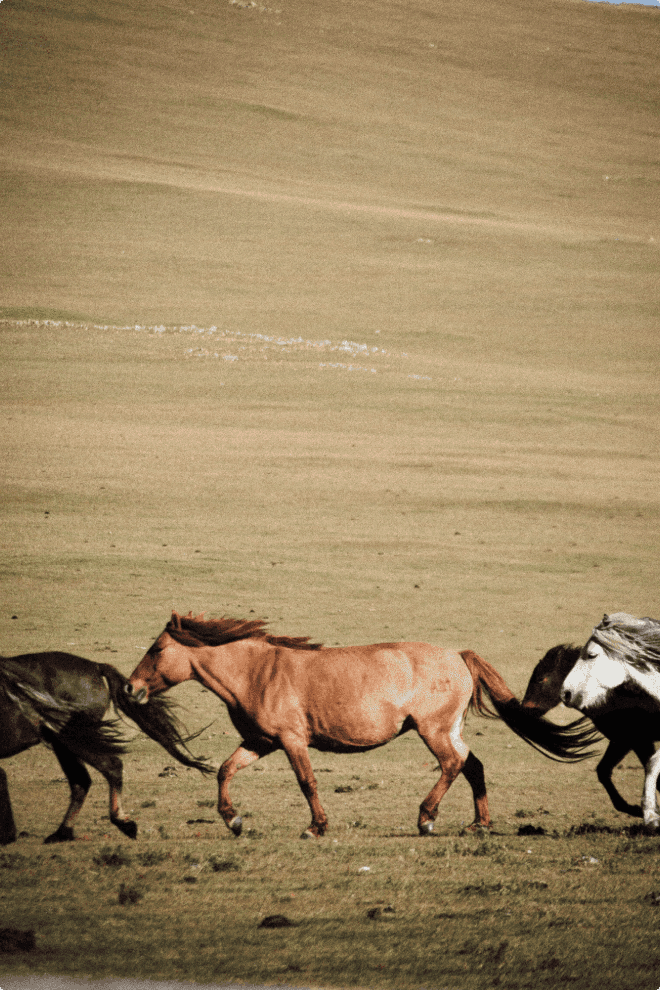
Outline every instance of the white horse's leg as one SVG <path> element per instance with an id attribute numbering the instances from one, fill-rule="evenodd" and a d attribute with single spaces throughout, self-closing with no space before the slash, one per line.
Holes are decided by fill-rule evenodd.
<path id="1" fill-rule="evenodd" d="M 645 768 L 646 773 L 644 787 L 642 803 L 644 823 L 655 828 L 660 828 L 660 816 L 658 812 L 656 801 L 656 791 L 658 779 L 660 775 L 660 748 L 648 761 Z"/>

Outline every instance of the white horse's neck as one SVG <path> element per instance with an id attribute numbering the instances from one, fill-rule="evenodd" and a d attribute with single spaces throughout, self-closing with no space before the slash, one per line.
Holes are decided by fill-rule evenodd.
<path id="1" fill-rule="evenodd" d="M 660 716 L 660 670 L 653 668 L 642 669 L 625 663 L 629 681 L 635 684 L 644 694 L 648 695 L 651 701 L 657 709 Z"/>

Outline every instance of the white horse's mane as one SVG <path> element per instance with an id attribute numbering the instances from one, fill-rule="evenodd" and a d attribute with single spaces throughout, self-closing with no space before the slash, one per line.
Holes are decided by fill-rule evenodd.
<path id="1" fill-rule="evenodd" d="M 639 618 L 623 612 L 605 614 L 602 621 L 593 629 L 591 639 L 597 643 L 610 655 L 622 662 L 642 670 L 660 669 L 660 622 L 649 617 Z"/>

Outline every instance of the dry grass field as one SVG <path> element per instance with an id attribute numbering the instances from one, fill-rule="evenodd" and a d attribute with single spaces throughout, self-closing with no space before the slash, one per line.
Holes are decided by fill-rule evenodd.
<path id="1" fill-rule="evenodd" d="M 659 617 L 658 272 L 660 233 L 658 10 L 569 0 L 450 4 L 437 0 L 229 2 L 5 0 L 0 4 L 0 155 L 3 246 L 0 291 L 2 456 L 0 653 L 64 649 L 131 672 L 172 611 L 268 618 L 274 632 L 344 644 L 415 638 L 475 650 L 493 663 L 520 697 L 536 660 L 555 642 L 583 642 L 606 610 Z M 331 828 L 323 841 L 299 842 L 309 812 L 284 757 L 278 753 L 238 776 L 232 788 L 248 828 L 236 841 L 215 814 L 215 782 L 183 769 L 164 777 L 168 754 L 137 736 L 125 761 L 125 798 L 141 829 L 136 843 L 108 830 L 106 786 L 98 774 L 69 846 L 42 847 L 66 808 L 67 788 L 53 755 L 42 747 L 5 761 L 20 839 L 0 853 L 0 926 L 35 931 L 35 951 L 0 956 L 0 982 L 33 975 L 431 990 L 482 990 L 487 987 L 654 990 L 660 982 L 660 845 L 611 809 L 590 762 L 556 765 L 522 744 L 500 723 L 470 718 L 465 737 L 485 764 L 495 831 L 490 838 L 461 834 L 472 815 L 469 787 L 459 779 L 441 806 L 436 837 L 416 836 L 416 807 L 432 785 L 435 761 L 415 736 L 363 756 L 312 755 Z M 190 683 L 173 692 L 190 731 L 209 725 L 193 748 L 219 762 L 238 744 L 235 731 L 214 696 Z M 617 786 L 638 802 L 642 770 L 630 756 L 616 773 Z M 279 912 L 294 922 L 288 929 L 259 929 L 263 917 Z"/>

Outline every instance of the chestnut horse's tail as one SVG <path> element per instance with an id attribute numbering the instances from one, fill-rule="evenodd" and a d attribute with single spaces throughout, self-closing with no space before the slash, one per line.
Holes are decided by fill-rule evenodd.
<path id="1" fill-rule="evenodd" d="M 524 708 L 521 703 L 514 695 L 494 667 L 471 650 L 465 650 L 461 655 L 472 677 L 474 687 L 470 707 L 482 715 L 501 718 L 513 732 L 537 750 L 550 758 L 558 761 L 577 762 L 594 755 L 592 750 L 587 749 L 602 738 L 587 718 L 580 718 L 565 726 L 558 726 L 543 716 L 535 715 L 532 710 Z M 491 710 L 484 702 L 482 688 L 486 691 L 496 711 Z"/>
<path id="2" fill-rule="evenodd" d="M 198 734 L 187 736 L 182 735 L 182 727 L 171 711 L 172 704 L 168 699 L 157 696 L 151 696 L 146 704 L 139 704 L 128 696 L 124 690 L 128 679 L 110 664 L 98 664 L 101 672 L 108 682 L 111 697 L 114 707 L 135 722 L 142 731 L 159 744 L 176 760 L 186 766 L 207 773 L 215 773 L 216 769 L 202 757 L 193 757 L 186 744 Z"/>

